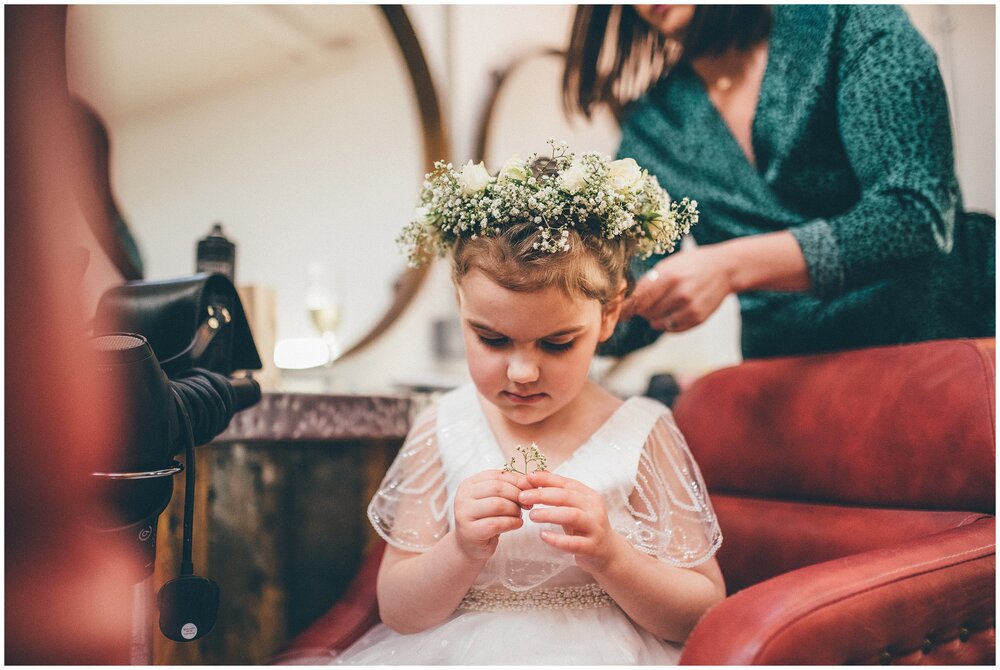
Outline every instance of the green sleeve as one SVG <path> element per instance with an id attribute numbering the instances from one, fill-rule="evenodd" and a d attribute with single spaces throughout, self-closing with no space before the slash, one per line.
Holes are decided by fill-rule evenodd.
<path id="1" fill-rule="evenodd" d="M 866 35 L 860 28 L 864 7 L 854 20 L 844 24 L 844 33 L 849 35 L 855 22 L 857 49 L 845 48 L 836 98 L 839 129 L 843 145 L 859 183 L 860 199 L 850 210 L 825 220 L 815 220 L 791 229 L 801 247 L 809 269 L 814 293 L 824 298 L 877 280 L 951 249 L 959 193 L 954 171 L 952 142 L 947 100 L 934 52 L 902 14 Z"/>

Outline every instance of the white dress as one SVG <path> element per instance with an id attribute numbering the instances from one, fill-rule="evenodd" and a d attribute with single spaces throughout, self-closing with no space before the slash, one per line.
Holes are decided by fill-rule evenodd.
<path id="1" fill-rule="evenodd" d="M 380 623 L 332 662 L 348 664 L 579 665 L 677 664 L 681 647 L 661 640 L 635 624 L 568 554 L 553 549 L 538 537 L 543 527 L 562 532 L 559 526 L 533 523 L 525 513 L 522 528 L 501 535 L 497 548 L 458 609 L 446 621 L 425 631 L 402 636 Z M 612 526 L 638 549 L 672 565 L 690 567 L 710 559 L 721 545 L 721 535 L 700 474 L 668 408 L 650 398 L 630 398 L 554 472 L 577 480 L 603 494 Z M 448 532 L 453 522 L 453 501 L 458 482 L 485 469 L 499 469 L 506 463 L 484 415 L 475 388 L 470 384 L 449 393 L 420 416 L 369 506 L 368 515 L 377 532 L 392 546 L 408 552 L 423 552 Z"/>

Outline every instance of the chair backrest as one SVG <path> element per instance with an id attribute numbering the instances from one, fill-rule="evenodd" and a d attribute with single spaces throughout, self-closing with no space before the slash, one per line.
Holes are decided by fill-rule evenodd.
<path id="1" fill-rule="evenodd" d="M 995 339 L 938 341 L 807 356 L 754 360 L 707 375 L 678 397 L 675 416 L 700 466 L 709 490 L 776 499 L 926 509 L 995 512 Z"/>
<path id="2" fill-rule="evenodd" d="M 938 341 L 807 356 L 753 360 L 705 376 L 679 396 L 674 414 L 699 464 L 719 516 L 724 538 L 719 557 L 730 592 L 798 567 L 880 547 L 968 523 L 995 510 L 995 339 Z"/>

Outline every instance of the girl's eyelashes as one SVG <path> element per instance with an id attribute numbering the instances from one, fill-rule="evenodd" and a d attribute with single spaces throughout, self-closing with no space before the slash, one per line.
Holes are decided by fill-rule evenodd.
<path id="1" fill-rule="evenodd" d="M 480 341 L 487 346 L 494 348 L 500 348 L 509 343 L 509 339 L 505 337 L 487 337 L 483 335 L 478 335 Z"/>
<path id="2" fill-rule="evenodd" d="M 476 334 L 480 342 L 489 347 L 498 349 L 507 346 L 510 342 L 509 338 L 502 336 L 489 337 L 481 334 Z M 556 342 L 543 340 L 539 343 L 542 349 L 551 352 L 560 352 L 569 350 L 573 345 L 576 340 L 571 340 L 564 342 Z"/>
<path id="3" fill-rule="evenodd" d="M 554 352 L 560 352 L 569 350 L 574 344 L 575 340 L 571 340 L 564 342 L 560 342 L 544 341 L 540 342 L 543 349 Z"/>

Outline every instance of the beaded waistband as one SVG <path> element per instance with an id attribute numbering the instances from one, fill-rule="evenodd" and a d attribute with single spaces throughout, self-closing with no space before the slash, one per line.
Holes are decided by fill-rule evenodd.
<path id="1" fill-rule="evenodd" d="M 537 609 L 583 609 L 605 607 L 614 605 L 613 599 L 596 583 L 587 585 L 538 589 L 521 592 L 514 592 L 503 589 L 470 589 L 459 605 L 457 609 L 485 611 L 499 611 L 503 610 L 518 611 Z"/>

